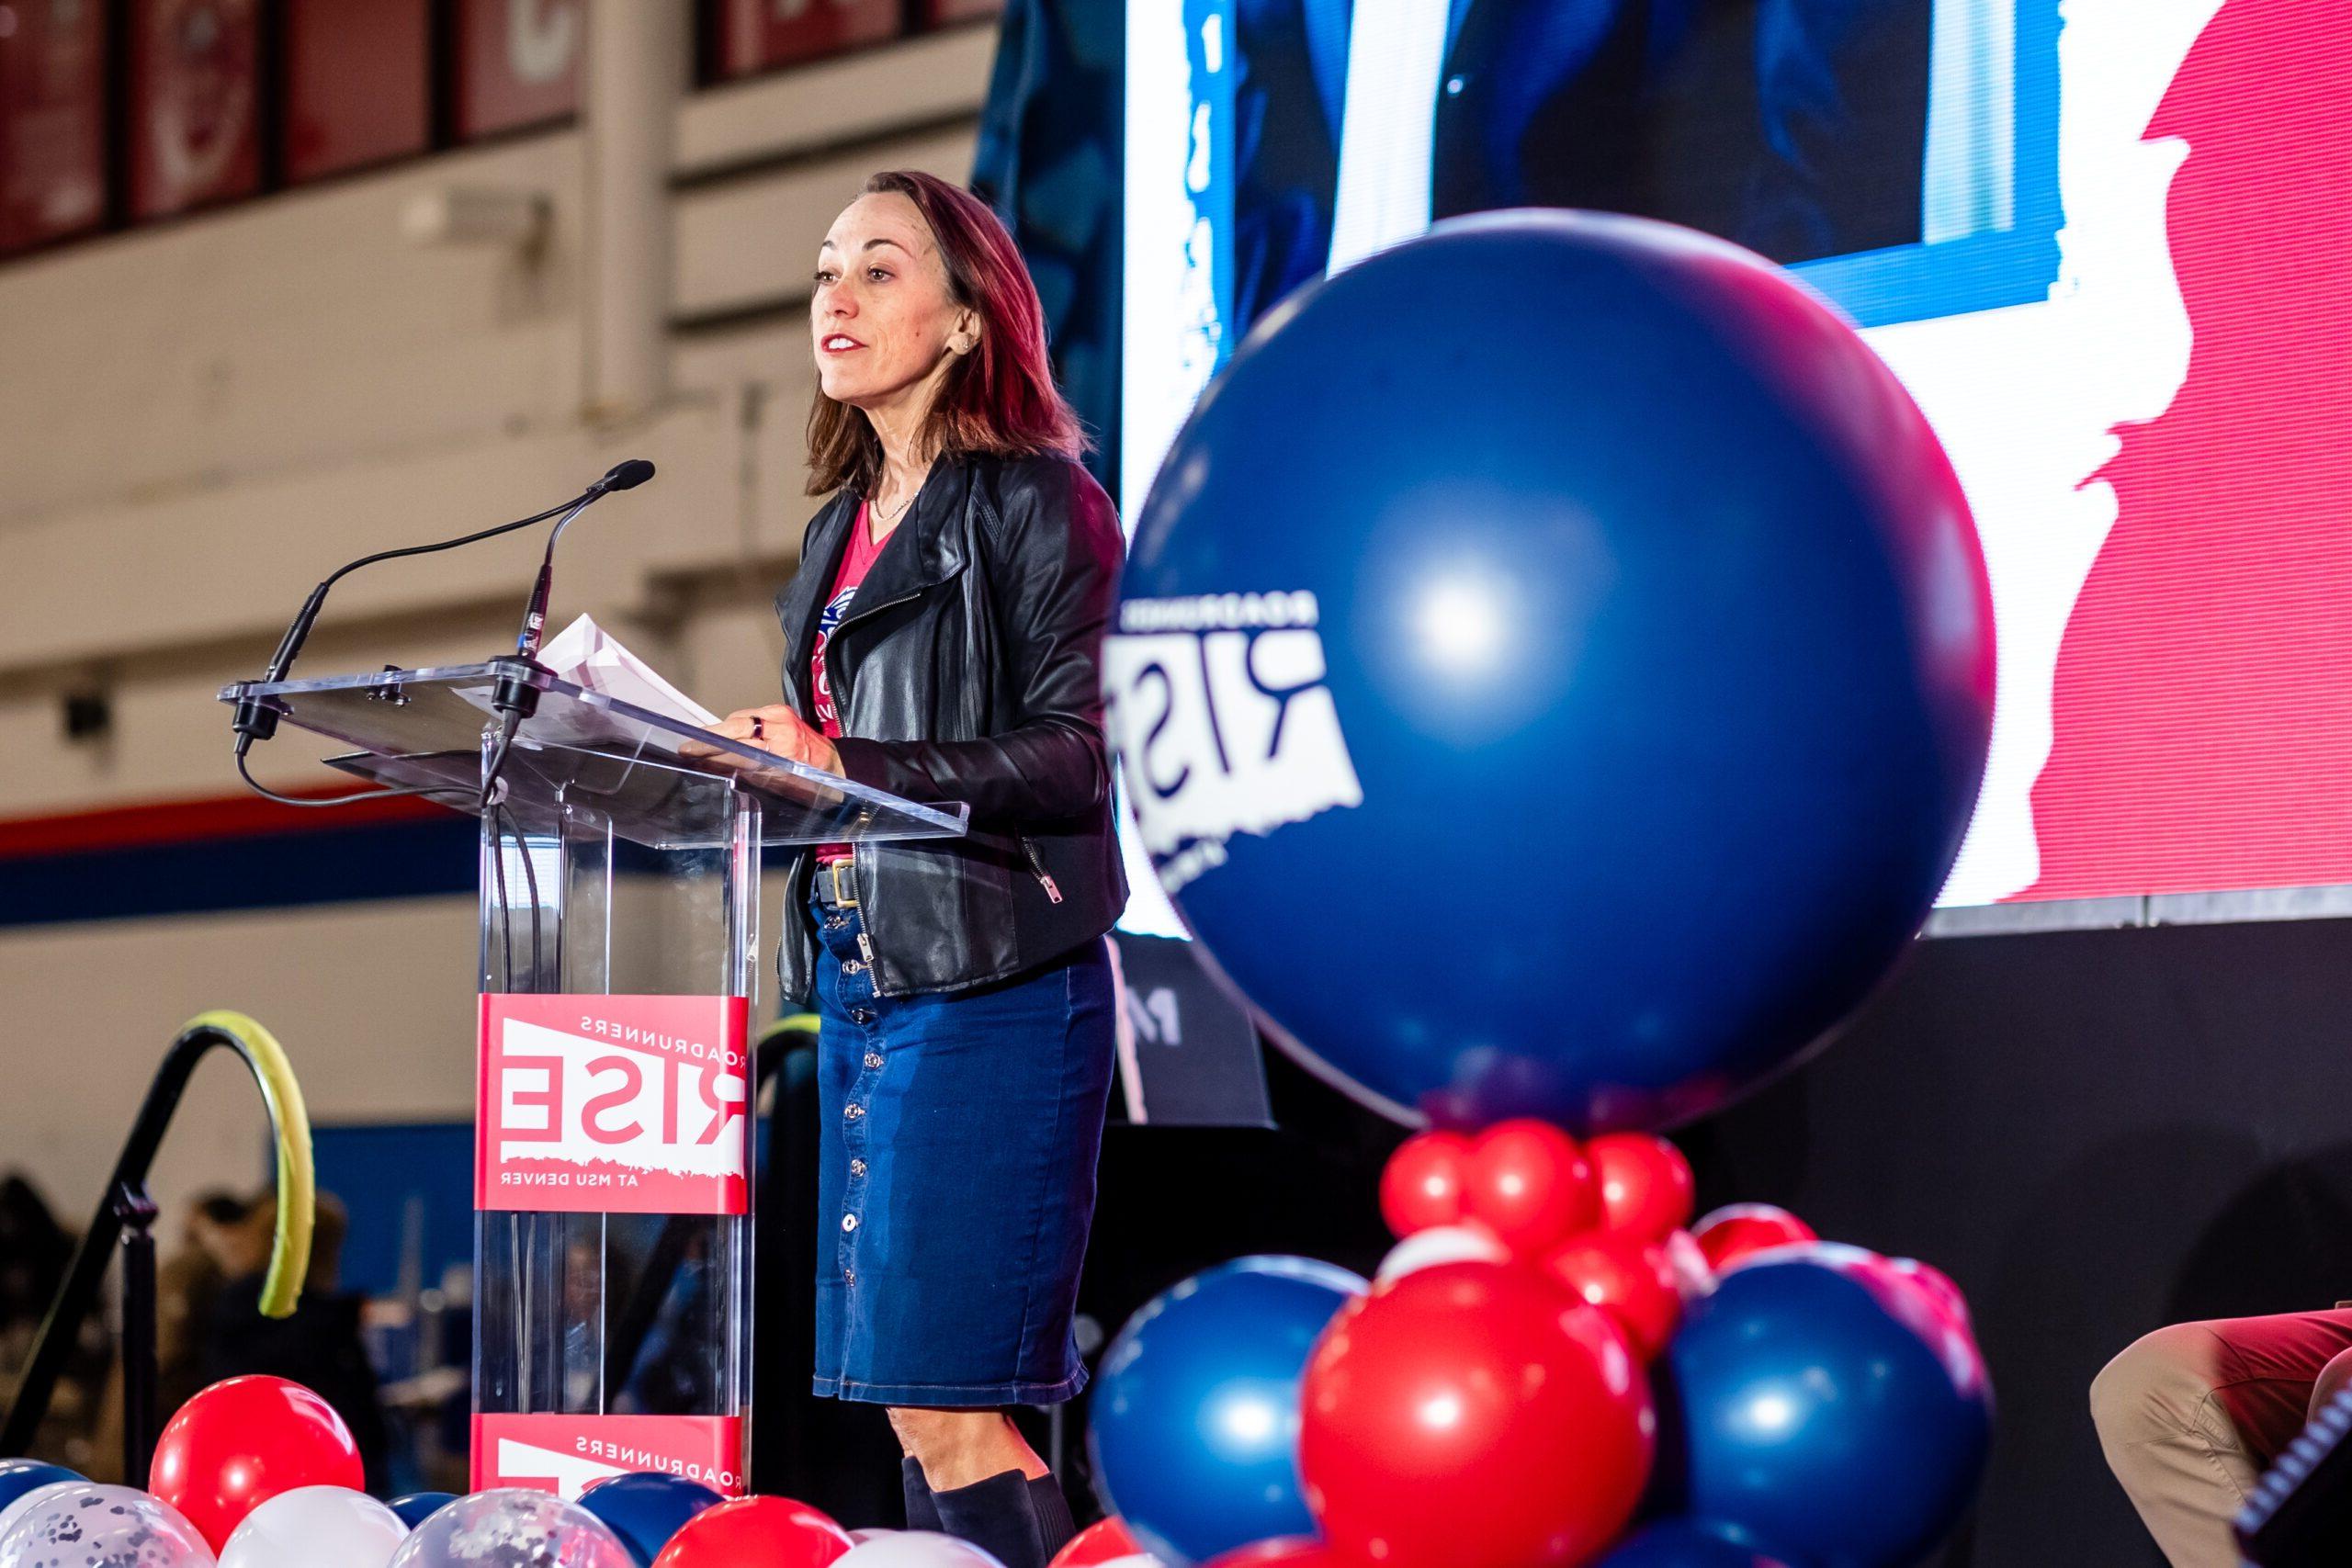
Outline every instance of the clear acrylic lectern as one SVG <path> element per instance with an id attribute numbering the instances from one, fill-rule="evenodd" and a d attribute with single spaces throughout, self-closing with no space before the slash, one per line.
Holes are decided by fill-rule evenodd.
<path id="1" fill-rule="evenodd" d="M 358 777 L 417 792 L 481 819 L 473 1486 L 532 1485 L 570 1495 L 623 1470 L 661 1470 L 696 1477 L 731 1495 L 742 1491 L 750 1374 L 751 1021 L 757 1001 L 760 846 L 954 836 L 965 830 L 964 807 L 914 805 L 580 688 L 535 667 L 504 660 L 477 665 L 230 686 L 222 701 L 260 700 L 288 724 L 352 747 L 328 762 Z M 512 673 L 537 693 L 536 711 L 517 728 L 484 810 L 483 782 L 500 725 L 492 689 Z"/>

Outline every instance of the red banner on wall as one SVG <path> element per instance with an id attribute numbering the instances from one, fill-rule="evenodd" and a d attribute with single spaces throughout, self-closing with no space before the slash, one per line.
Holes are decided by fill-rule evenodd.
<path id="1" fill-rule="evenodd" d="M 286 0 L 284 40 L 285 171 L 288 180 L 298 182 L 425 151 L 430 136 L 426 0 Z"/>
<path id="2" fill-rule="evenodd" d="M 256 0 L 132 0 L 130 45 L 130 204 L 134 217 L 158 217 L 253 193 L 258 188 L 260 173 L 256 69 L 258 26 Z"/>
<path id="3" fill-rule="evenodd" d="M 924 17 L 926 24 L 933 27 L 1000 17 L 1004 9 L 1004 0 L 924 0 Z"/>
<path id="4" fill-rule="evenodd" d="M 105 215 L 106 180 L 105 59 L 106 9 L 97 0 L 17 0 L 6 7 L 14 24 L 0 35 L 0 252 L 14 251 L 95 227 Z"/>
<path id="5" fill-rule="evenodd" d="M 904 19 L 900 0 L 726 0 L 719 20 L 718 71 L 722 76 L 741 76 L 864 45 L 888 40 L 902 32 Z"/>
<path id="6" fill-rule="evenodd" d="M 747 1213 L 748 1004 L 743 997 L 486 994 L 481 998 L 480 1082 L 477 1118 L 476 1208 L 490 1211 L 740 1215 Z"/>
<path id="7" fill-rule="evenodd" d="M 740 1416 L 542 1415 L 477 1415 L 472 1421 L 471 1491 L 513 1486 L 551 1492 L 574 1500 L 593 1483 L 623 1473 L 648 1472 L 676 1475 L 703 1483 L 728 1496 L 743 1495 L 742 1422 Z"/>
<path id="8" fill-rule="evenodd" d="M 586 28 L 584 0 L 458 0 L 457 130 L 463 141 L 567 118 L 577 111 Z"/>

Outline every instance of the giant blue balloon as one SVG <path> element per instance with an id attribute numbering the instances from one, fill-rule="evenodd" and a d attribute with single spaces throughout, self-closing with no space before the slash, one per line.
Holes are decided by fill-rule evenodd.
<path id="1" fill-rule="evenodd" d="M 1173 1568 L 1271 1537 L 1315 1534 L 1315 1523 L 1301 1496 L 1296 1466 L 1300 1378 L 1314 1341 L 1342 1304 L 1366 1288 L 1365 1280 L 1334 1266 L 1298 1258 L 1253 1256 L 1211 1269 L 1165 1292 L 1136 1313 L 1111 1343 L 1091 1397 L 1087 1441 L 1105 1509 L 1122 1517 L 1140 1544 Z"/>
<path id="2" fill-rule="evenodd" d="M 1639 219 L 1518 211 L 1455 220 L 1302 292 L 1260 323 L 1183 426 L 1141 511 L 1104 671 L 1129 799 L 1162 880 L 1216 965 L 1295 1052 L 1399 1118 L 1471 1124 L 1531 1112 L 1584 1129 L 1671 1124 L 1717 1106 L 1821 1039 L 1872 987 L 1916 932 L 1955 856 L 1986 757 L 1994 682 L 1990 594 L 1962 491 L 1918 408 L 1849 325 L 1783 271 L 1724 242 Z"/>
<path id="3" fill-rule="evenodd" d="M 1686 1521 L 1671 1520 L 1654 1524 L 1621 1544 L 1599 1562 L 1596 1568 L 1789 1568 L 1786 1564 Z"/>
<path id="4" fill-rule="evenodd" d="M 1653 1372 L 1662 1421 L 1656 1499 L 1673 1510 L 1724 1527 L 1759 1549 L 1814 1568 L 1896 1568 L 1915 1562 L 1950 1530 L 1974 1494 L 1984 1463 L 1993 1417 L 1990 1381 L 1972 1335 L 1935 1292 L 1883 1258 L 1858 1248 L 1818 1244 L 1770 1252 L 1727 1270 L 1712 1294 L 1695 1303 Z"/>
<path id="5" fill-rule="evenodd" d="M 618 1475 L 593 1485 L 579 1498 L 579 1506 L 603 1521 L 622 1541 L 642 1568 L 649 1568 L 656 1556 L 683 1526 L 699 1513 L 725 1500 L 719 1492 L 689 1478 L 646 1471 Z"/>

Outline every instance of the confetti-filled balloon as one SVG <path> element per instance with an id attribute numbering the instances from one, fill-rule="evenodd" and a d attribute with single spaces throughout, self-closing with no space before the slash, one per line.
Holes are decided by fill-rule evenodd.
<path id="1" fill-rule="evenodd" d="M 549 1494 L 516 1488 L 502 1488 L 469 1495 L 442 1507 L 409 1536 L 394 1554 L 389 1568 L 637 1568 L 626 1546 L 601 1522 L 577 1506 Z"/>
<path id="2" fill-rule="evenodd" d="M 8 1529 L 24 1513 L 40 1505 L 47 1494 L 64 1486 L 89 1484 L 78 1476 L 70 1481 L 51 1483 L 32 1488 L 0 1508 L 0 1538 L 5 1538 Z"/>
<path id="3" fill-rule="evenodd" d="M 215 1568 L 212 1551 L 194 1526 L 174 1507 L 151 1495 L 128 1487 L 84 1483 L 56 1485 L 22 1500 L 33 1504 L 17 1514 L 0 1540 L 0 1568 Z"/>

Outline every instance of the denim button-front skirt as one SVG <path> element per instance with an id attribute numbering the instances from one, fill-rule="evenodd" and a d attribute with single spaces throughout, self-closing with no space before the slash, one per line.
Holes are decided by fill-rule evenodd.
<path id="1" fill-rule="evenodd" d="M 1104 939 L 1047 967 L 968 991 L 879 998 L 860 946 L 860 911 L 811 903 L 819 944 L 815 984 L 820 1101 L 815 1393 L 852 1400 L 913 1405 L 980 1407 L 1072 1399 L 1088 1381 L 1072 1336 L 1078 1285 L 1095 1199 L 1097 1162 L 1114 1059 L 1114 986 Z"/>

